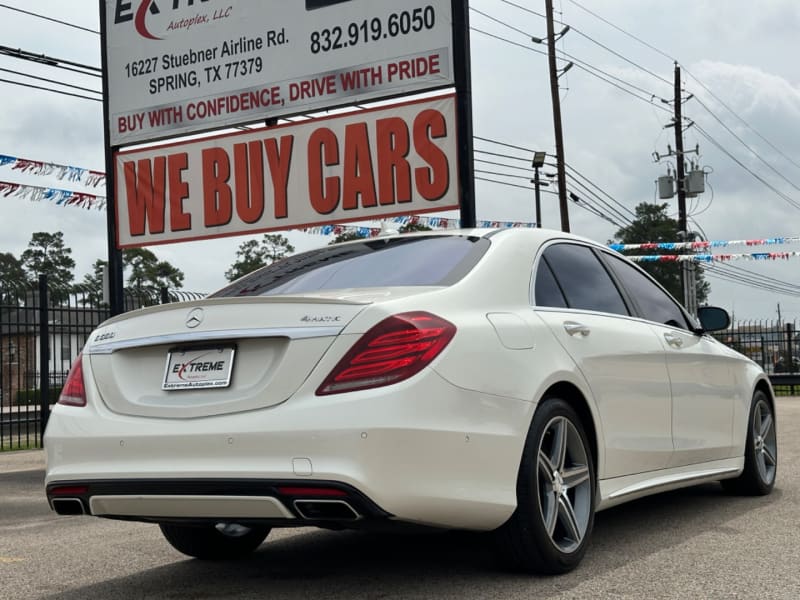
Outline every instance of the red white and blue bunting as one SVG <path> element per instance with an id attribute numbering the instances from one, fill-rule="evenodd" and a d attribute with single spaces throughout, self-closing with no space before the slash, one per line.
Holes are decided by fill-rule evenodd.
<path id="1" fill-rule="evenodd" d="M 627 256 L 627 258 L 635 262 L 646 263 L 694 262 L 699 263 L 727 262 L 739 260 L 759 261 L 772 260 L 786 260 L 800 256 L 800 252 L 762 252 L 758 253 L 726 254 L 694 254 L 672 255 L 653 255 Z"/>
<path id="2" fill-rule="evenodd" d="M 800 243 L 800 237 L 776 237 L 756 239 L 645 243 L 635 244 L 609 244 L 609 248 L 619 251 L 643 250 L 648 251 L 693 251 L 693 254 L 665 254 L 626 256 L 634 262 L 686 262 L 707 263 L 740 260 L 760 261 L 767 260 L 786 260 L 800 256 L 800 252 L 765 252 L 734 254 L 723 254 L 697 253 L 698 251 L 735 246 L 757 247 Z M 460 226 L 459 218 L 417 216 L 413 215 L 395 217 L 378 221 L 378 226 L 346 225 L 342 224 L 316 226 L 298 229 L 304 233 L 331 236 L 336 236 L 348 233 L 364 238 L 376 237 L 383 233 L 396 231 L 406 225 L 419 225 L 435 229 L 454 229 Z M 57 188 L 36 186 L 0 181 L 0 196 L 21 198 L 36 202 L 48 201 L 60 206 L 73 206 L 87 209 L 106 210 L 106 197 Z M 21 173 L 43 176 L 55 176 L 58 180 L 79 183 L 87 187 L 105 186 L 106 180 L 105 173 L 82 168 L 26 159 L 0 154 L 0 167 L 8 167 Z M 480 220 L 476 223 L 478 228 L 534 228 L 537 224 L 529 222 Z"/>
<path id="3" fill-rule="evenodd" d="M 79 183 L 88 187 L 97 187 L 105 184 L 105 173 L 77 167 L 33 160 L 0 154 L 0 167 L 9 167 L 13 170 L 23 173 L 41 176 L 53 176 L 60 181 L 66 181 Z"/>
<path id="4" fill-rule="evenodd" d="M 776 237 L 774 238 L 752 239 L 721 241 L 717 240 L 713 241 L 669 242 L 652 243 L 630 244 L 609 244 L 610 248 L 617 251 L 646 250 L 650 251 L 659 250 L 692 250 L 694 251 L 715 248 L 722 248 L 732 246 L 759 246 L 791 244 L 800 242 L 800 237 Z"/>
<path id="5" fill-rule="evenodd" d="M 0 181 L 0 196 L 21 198 L 35 202 L 48 201 L 63 206 L 74 206 L 89 209 L 104 210 L 106 206 L 106 197 L 91 194 L 61 189 L 26 185 L 15 183 Z"/>

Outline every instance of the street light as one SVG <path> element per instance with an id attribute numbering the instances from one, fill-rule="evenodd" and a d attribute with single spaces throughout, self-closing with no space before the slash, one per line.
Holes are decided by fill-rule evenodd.
<path id="1" fill-rule="evenodd" d="M 550 185 L 546 182 L 540 182 L 539 175 L 539 170 L 544 164 L 546 156 L 546 152 L 540 151 L 535 151 L 532 161 L 532 166 L 534 169 L 534 180 L 531 182 L 534 183 L 535 195 L 536 227 L 541 229 L 541 216 L 540 193 L 540 185 Z"/>

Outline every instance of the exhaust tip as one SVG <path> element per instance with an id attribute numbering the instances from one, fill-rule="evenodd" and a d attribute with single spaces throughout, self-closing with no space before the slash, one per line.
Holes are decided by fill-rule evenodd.
<path id="1" fill-rule="evenodd" d="M 52 509 L 59 515 L 67 516 L 82 515 L 86 514 L 86 513 L 82 500 L 75 498 L 54 498 L 52 501 Z"/>
<path id="2" fill-rule="evenodd" d="M 362 516 L 345 501 L 339 500 L 299 499 L 292 502 L 295 508 L 302 518 L 309 520 L 315 520 L 356 521 Z"/>

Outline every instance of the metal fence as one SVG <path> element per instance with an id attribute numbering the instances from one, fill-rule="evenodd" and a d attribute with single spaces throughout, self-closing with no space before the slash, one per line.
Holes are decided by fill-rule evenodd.
<path id="1" fill-rule="evenodd" d="M 38 285 L 16 285 L 0 282 L 0 450 L 39 447 L 51 406 L 57 399 L 73 361 L 94 329 L 110 316 L 108 305 L 103 303 L 101 291 L 88 288 L 74 287 L 65 290 L 49 287 L 45 278 L 41 278 Z M 125 309 L 130 310 L 152 305 L 203 298 L 204 294 L 162 289 L 124 290 Z"/>
<path id="2" fill-rule="evenodd" d="M 45 427 L 51 405 L 56 402 L 72 363 L 92 331 L 110 315 L 99 290 L 75 287 L 65 290 L 49 288 L 44 277 L 37 285 L 14 286 L 0 282 L 0 450 L 41 446 L 41 433 Z M 800 381 L 800 333 L 795 322 L 775 321 L 736 322 L 728 330 L 715 334 L 718 339 L 760 364 L 776 384 L 784 381 L 794 389 L 795 380 Z M 124 295 L 125 311 L 147 306 L 203 298 L 204 294 L 162 289 L 126 290 Z"/>
<path id="3" fill-rule="evenodd" d="M 732 327 L 725 331 L 714 334 L 719 340 L 760 364 L 765 371 L 771 375 L 800 374 L 800 334 L 795 321 L 745 321 L 734 323 Z"/>

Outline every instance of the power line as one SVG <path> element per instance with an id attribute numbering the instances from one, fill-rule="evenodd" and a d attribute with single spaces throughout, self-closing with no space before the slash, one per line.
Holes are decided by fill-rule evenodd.
<path id="1" fill-rule="evenodd" d="M 506 186 L 524 189 L 529 191 L 533 189 L 531 186 L 525 186 L 517 184 L 496 180 L 482 177 L 475 177 L 475 180 L 488 182 Z"/>
<path id="2" fill-rule="evenodd" d="M 470 10 L 485 17 L 514 31 L 526 36 L 530 41 L 531 34 L 512 25 L 488 14 L 473 7 L 470 7 Z"/>
<path id="3" fill-rule="evenodd" d="M 504 42 L 524 49 L 532 52 L 547 56 L 547 52 L 542 51 L 537 49 L 508 39 L 485 31 L 472 26 L 470 26 L 470 30 L 477 32 Z"/>
<path id="4" fill-rule="evenodd" d="M 739 121 L 754 133 L 762 140 L 766 143 L 781 156 L 796 167 L 800 169 L 800 165 L 778 148 L 771 142 L 754 128 L 721 99 L 707 86 L 690 72 L 682 64 L 682 69 L 694 80 L 715 100 L 727 110 Z"/>
<path id="5" fill-rule="evenodd" d="M 618 201 L 602 188 L 567 162 L 565 166 L 576 175 L 585 181 L 603 195 L 635 219 L 636 215 L 634 211 Z"/>
<path id="6" fill-rule="evenodd" d="M 546 19 L 547 17 L 545 14 L 534 11 L 531 9 L 522 6 L 508 0 L 499 0 L 502 2 L 509 5 L 529 13 Z M 558 23 L 563 25 L 564 23 L 560 21 L 554 19 L 554 22 Z"/>
<path id="7" fill-rule="evenodd" d="M 598 41 L 571 24 L 556 20 L 555 22 L 562 25 L 569 25 L 570 31 L 574 31 L 589 41 L 602 48 L 608 52 L 666 84 L 672 86 L 671 82 L 636 62 L 628 58 L 602 43 Z M 499 0 L 502 2 L 525 12 L 544 18 L 546 18 L 546 15 L 532 10 L 515 3 L 508 0 Z M 492 20 L 504 25 L 521 33 L 526 33 L 509 24 L 479 11 L 472 9 Z"/>
<path id="8" fill-rule="evenodd" d="M 54 89 L 15 81 L 8 80 L 0 78 L 0 83 L 4 83 L 35 89 L 46 91 L 79 98 L 101 102 L 103 98 L 96 98 Z"/>
<path id="9" fill-rule="evenodd" d="M 611 74 L 564 51 L 559 50 L 561 60 L 571 60 L 579 68 L 600 80 L 639 100 L 666 112 L 671 112 L 667 109 L 652 103 L 653 98 L 661 98 L 656 94 Z M 546 56 L 546 52 L 513 41 L 498 35 L 492 34 L 471 26 L 472 30 L 512 45 Z M 513 26 L 479 11 L 475 11 L 517 32 L 528 34 Z M 646 94 L 645 98 L 622 86 L 626 86 Z M 522 8 L 515 4 L 508 2 L 506 3 Z M 611 80 L 615 80 L 621 84 L 616 83 Z M 527 10 L 536 14 L 540 14 Z"/>
<path id="10" fill-rule="evenodd" d="M 508 168 L 513 169 L 521 170 L 529 173 L 534 170 L 528 167 L 524 167 L 491 161 L 476 158 L 473 162 L 496 166 L 500 166 Z"/>
<path id="11" fill-rule="evenodd" d="M 696 96 L 694 96 L 694 100 L 710 114 L 723 128 L 747 149 L 754 156 L 767 167 L 796 190 L 800 192 L 800 188 L 792 181 L 785 176 L 762 157 L 728 126 L 704 103 Z"/>
<path id="12" fill-rule="evenodd" d="M 86 75 L 98 77 L 102 77 L 102 69 L 88 65 L 67 60 L 48 56 L 43 54 L 37 54 L 20 49 L 16 49 L 6 46 L 0 45 L 0 54 L 44 65 L 63 69 Z"/>
<path id="13" fill-rule="evenodd" d="M 800 292 L 794 289 L 781 286 L 765 284 L 748 278 L 744 278 L 740 275 L 728 273 L 717 265 L 704 265 L 704 271 L 709 278 L 718 279 L 754 289 L 776 293 L 796 297 L 800 297 Z"/>
<path id="14" fill-rule="evenodd" d="M 526 181 L 530 181 L 530 176 L 525 176 L 505 173 L 478 169 L 474 169 L 476 173 L 480 173 L 490 175 L 500 176 L 526 180 Z"/>
<path id="15" fill-rule="evenodd" d="M 695 129 L 705 138 L 744 170 L 795 208 L 800 209 L 800 204 L 773 186 L 762 177 L 749 168 L 718 142 L 700 126 L 695 123 Z"/>
<path id="16" fill-rule="evenodd" d="M 95 90 L 59 81 L 54 81 L 50 79 L 32 75 L 13 70 L 2 68 L 0 68 L 0 72 L 4 72 L 40 81 L 43 81 L 70 88 L 91 93 L 102 94 L 101 90 Z"/>
<path id="17" fill-rule="evenodd" d="M 743 274 L 747 277 L 749 277 L 754 281 L 760 281 L 766 284 L 782 286 L 800 292 L 800 285 L 790 283 L 782 280 L 757 273 L 744 268 L 722 262 L 723 263 L 714 263 L 727 270 Z"/>
<path id="18" fill-rule="evenodd" d="M 659 49 L 618 26 L 582 5 L 575 0 L 568 0 L 573 4 L 586 12 L 592 16 L 627 36 L 671 61 L 675 63 L 675 59 Z"/>
<path id="19" fill-rule="evenodd" d="M 36 17 L 45 20 L 53 22 L 70 27 L 87 32 L 100 35 L 99 31 L 94 30 L 50 17 L 4 4 L 0 4 L 0 8 L 3 8 L 21 13 Z"/>
<path id="20" fill-rule="evenodd" d="M 579 29 L 571 25 L 571 30 L 577 33 L 591 42 L 617 57 L 666 84 L 671 86 L 673 83 L 643 66 L 630 59 L 591 37 L 583 32 Z"/>

